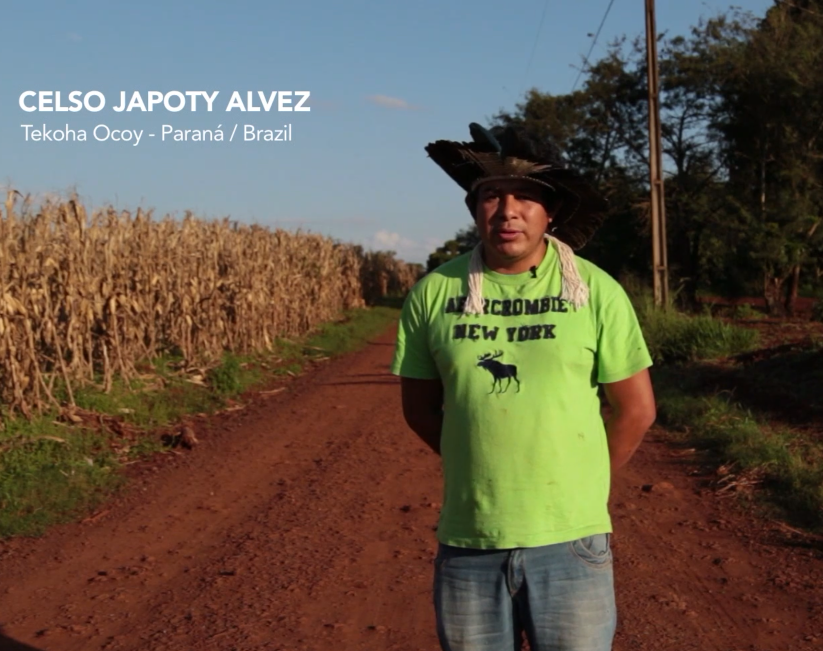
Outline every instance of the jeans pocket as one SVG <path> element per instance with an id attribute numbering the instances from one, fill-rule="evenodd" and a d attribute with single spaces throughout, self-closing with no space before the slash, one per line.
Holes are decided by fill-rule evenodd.
<path id="1" fill-rule="evenodd" d="M 596 534 L 575 540 L 570 543 L 570 548 L 573 555 L 588 566 L 595 568 L 606 568 L 611 566 L 613 558 L 610 544 L 611 534 L 605 533 L 603 534 Z"/>

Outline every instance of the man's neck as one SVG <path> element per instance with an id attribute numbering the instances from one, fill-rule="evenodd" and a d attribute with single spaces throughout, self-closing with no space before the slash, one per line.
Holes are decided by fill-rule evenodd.
<path id="1" fill-rule="evenodd" d="M 542 262 L 547 252 L 547 243 L 544 239 L 538 249 L 527 257 L 522 259 L 514 260 L 496 257 L 494 254 L 490 255 L 488 250 L 484 247 L 483 257 L 485 265 L 492 271 L 503 274 L 509 274 L 513 275 L 523 273 L 539 266 Z"/>

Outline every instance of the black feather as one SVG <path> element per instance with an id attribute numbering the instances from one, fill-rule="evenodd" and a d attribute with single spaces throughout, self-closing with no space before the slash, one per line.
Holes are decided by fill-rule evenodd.
<path id="1" fill-rule="evenodd" d="M 486 129 L 479 124 L 474 122 L 469 125 L 470 133 L 475 143 L 487 147 L 492 151 L 499 153 L 502 152 L 502 146 L 490 131 Z"/>
<path id="2" fill-rule="evenodd" d="M 521 124 L 494 127 L 487 129 L 476 123 L 471 123 L 469 127 L 473 142 L 456 142 L 441 140 L 429 143 L 425 148 L 431 159 L 467 192 L 466 204 L 473 211 L 473 201 L 470 192 L 475 181 L 480 178 L 511 173 L 505 166 L 506 159 L 515 158 L 550 166 L 535 173 L 530 176 L 550 184 L 557 192 L 550 200 L 555 205 L 552 233 L 576 250 L 584 246 L 608 215 L 608 201 L 580 174 L 570 169 L 561 152 L 551 138 L 526 128 Z"/>
<path id="3" fill-rule="evenodd" d="M 520 124 L 503 127 L 495 127 L 495 135 L 502 147 L 502 156 L 519 158 L 527 160 L 540 161 L 555 168 L 561 169 L 565 168 L 566 164 L 558 147 L 548 138 L 540 138 Z"/>

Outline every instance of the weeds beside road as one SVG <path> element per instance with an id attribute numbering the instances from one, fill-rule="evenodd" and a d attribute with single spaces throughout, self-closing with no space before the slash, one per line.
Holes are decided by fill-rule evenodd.
<path id="1" fill-rule="evenodd" d="M 83 389 L 75 395 L 76 409 L 54 410 L 37 419 L 9 421 L 0 436 L 0 537 L 40 534 L 51 524 L 83 517 L 122 486 L 122 468 L 151 454 L 197 443 L 187 425 L 196 415 L 241 409 L 244 393 L 274 390 L 286 380 L 327 357 L 352 350 L 396 320 L 401 301 L 395 299 L 392 306 L 350 311 L 344 320 L 324 326 L 305 341 L 279 341 L 271 353 L 244 357 L 226 355 L 220 365 L 209 368 L 182 368 L 181 359 L 163 358 L 141 365 L 141 376 L 127 385 L 116 381 L 110 391 Z M 763 350 L 761 332 L 774 339 L 778 324 L 738 311 L 735 319 L 720 319 L 708 315 L 690 316 L 671 310 L 662 312 L 652 309 L 648 300 L 634 298 L 655 364 L 652 373 L 658 400 L 659 421 L 676 438 L 713 452 L 724 476 L 717 478 L 722 489 L 748 496 L 767 495 L 769 508 L 797 525 L 814 529 L 823 526 L 823 428 L 814 430 L 815 414 L 823 415 L 823 338 L 823 325 L 810 322 L 795 332 L 796 345 Z"/>
<path id="2" fill-rule="evenodd" d="M 672 309 L 664 311 L 653 310 L 647 297 L 642 294 L 633 296 L 655 364 L 652 374 L 658 401 L 659 422 L 676 438 L 715 454 L 718 465 L 717 489 L 738 494 L 757 503 L 763 511 L 813 530 L 823 529 L 823 349 L 823 324 L 807 322 L 781 324 L 738 310 L 728 320 L 705 315 L 690 316 Z M 777 331 L 780 344 L 763 348 L 764 333 L 774 338 Z M 795 342 L 787 341 L 790 331 Z"/>
<path id="3" fill-rule="evenodd" d="M 83 517 L 123 485 L 121 467 L 154 453 L 197 443 L 186 422 L 197 415 L 241 408 L 246 392 L 280 390 L 290 377 L 323 360 L 361 347 L 368 339 L 384 331 L 397 317 L 397 309 L 386 307 L 350 310 L 341 320 L 326 324 L 301 341 L 279 340 L 271 352 L 245 357 L 226 354 L 221 364 L 208 369 L 184 368 L 180 358 L 163 358 L 144 363 L 141 378 L 128 384 L 116 381 L 109 393 L 99 389 L 85 389 L 75 394 L 76 409 L 53 410 L 38 418 L 9 420 L 0 434 L 0 538 L 18 535 L 39 535 L 51 524 Z"/>

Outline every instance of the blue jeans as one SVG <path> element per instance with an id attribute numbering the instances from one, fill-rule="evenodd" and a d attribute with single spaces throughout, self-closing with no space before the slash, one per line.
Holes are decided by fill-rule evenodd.
<path id="1" fill-rule="evenodd" d="M 600 534 L 569 542 L 540 547 L 500 550 L 463 549 L 440 544 L 435 561 L 434 596 L 438 638 L 443 651 L 519 651 L 524 631 L 532 651 L 610 651 L 616 627 L 616 614 L 610 534 Z"/>

